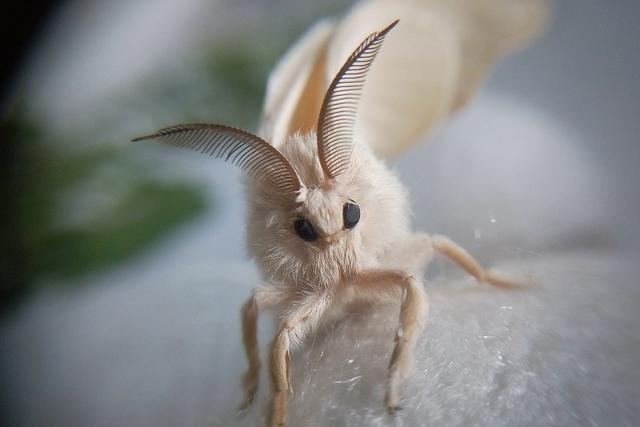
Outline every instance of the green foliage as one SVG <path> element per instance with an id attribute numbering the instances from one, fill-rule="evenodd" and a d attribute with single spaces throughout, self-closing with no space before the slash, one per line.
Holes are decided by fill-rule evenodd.
<path id="1" fill-rule="evenodd" d="M 21 296 L 43 278 L 71 278 L 110 266 L 135 254 L 172 228 L 202 212 L 206 206 L 204 197 L 195 185 L 181 182 L 162 182 L 142 172 L 143 168 L 127 148 L 119 150 L 117 145 L 98 145 L 80 150 L 65 150 L 40 128 L 28 122 L 19 114 L 14 114 L 0 125 L 6 152 L 9 158 L 2 177 L 5 199 L 2 222 L 2 296 L 11 299 Z"/>
<path id="2" fill-rule="evenodd" d="M 133 184 L 131 190 L 124 194 L 110 212 L 108 223 L 98 221 L 58 230 L 52 230 L 41 238 L 37 246 L 38 256 L 34 258 L 33 270 L 35 274 L 44 274 L 66 277 L 89 272 L 125 259 L 148 245 L 175 225 L 184 221 L 203 209 L 204 205 L 201 195 L 191 186 L 183 184 L 164 184 L 142 180 Z"/>

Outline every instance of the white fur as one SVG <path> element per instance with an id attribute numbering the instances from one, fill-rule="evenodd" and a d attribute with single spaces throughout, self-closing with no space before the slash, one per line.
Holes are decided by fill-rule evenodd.
<path id="1" fill-rule="evenodd" d="M 246 393 L 243 409 L 252 403 L 257 387 L 259 363 L 257 356 L 256 327 L 257 311 L 265 308 L 280 309 L 280 325 L 273 341 L 269 365 L 273 391 L 269 417 L 271 425 L 282 426 L 286 422 L 288 394 L 291 390 L 290 352 L 324 321 L 335 320 L 352 301 L 374 302 L 391 297 L 402 297 L 399 332 L 390 361 L 385 404 L 391 414 L 399 407 L 400 387 L 411 369 L 413 359 L 412 352 L 426 320 L 428 305 L 421 282 L 410 275 L 431 258 L 433 246 L 428 236 L 410 234 L 406 191 L 392 172 L 363 145 L 353 144 L 347 170 L 334 178 L 325 176 L 318 153 L 316 135 L 312 134 L 293 134 L 278 148 L 295 170 L 302 185 L 297 194 L 287 194 L 266 182 L 249 182 L 247 241 L 250 254 L 255 258 L 267 285 L 258 289 L 245 305 L 243 312 L 243 335 L 249 363 L 243 382 Z M 312 224 L 317 236 L 314 241 L 304 241 L 295 231 L 294 222 L 302 216 Z M 343 209 L 346 202 L 358 204 L 361 216 L 355 227 L 348 229 L 344 226 Z M 276 302 L 269 303 L 260 296 L 265 291 L 276 291 L 280 296 Z"/>
<path id="2" fill-rule="evenodd" d="M 379 160 L 374 157 L 367 146 L 356 145 L 353 152 L 351 169 L 331 183 L 325 181 L 317 153 L 315 134 L 293 134 L 281 147 L 282 154 L 291 162 L 304 185 L 297 199 L 287 203 L 276 197 L 277 189 L 253 182 L 249 183 L 247 241 L 250 254 L 257 262 L 265 281 L 274 285 L 290 288 L 299 293 L 328 291 L 333 294 L 348 284 L 350 279 L 359 271 L 383 265 L 393 267 L 390 257 L 394 248 L 410 237 L 407 192 L 393 173 Z M 301 215 L 310 221 L 320 236 L 328 236 L 341 231 L 343 227 L 343 205 L 350 200 L 355 201 L 360 208 L 361 218 L 355 228 L 345 231 L 335 244 L 329 244 L 321 239 L 314 242 L 304 242 L 294 231 L 294 219 Z"/>

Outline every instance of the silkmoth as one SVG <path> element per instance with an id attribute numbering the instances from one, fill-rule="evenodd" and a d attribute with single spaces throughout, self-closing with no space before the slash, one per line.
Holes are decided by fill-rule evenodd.
<path id="1" fill-rule="evenodd" d="M 411 232 L 406 191 L 396 176 L 372 151 L 368 145 L 353 142 L 359 102 L 367 74 L 386 37 L 399 21 L 395 21 L 384 28 L 369 35 L 352 53 L 334 77 L 323 99 L 315 132 L 292 133 L 276 148 L 265 140 L 251 133 L 228 126 L 207 124 L 186 124 L 169 127 L 134 140 L 155 140 L 193 149 L 230 162 L 244 170 L 248 176 L 248 249 L 260 268 L 265 284 L 256 288 L 242 308 L 243 338 L 249 365 L 243 381 L 246 394 L 244 408 L 252 403 L 257 390 L 260 364 L 256 331 L 258 312 L 278 308 L 280 323 L 271 347 L 269 368 L 273 392 L 270 415 L 271 425 L 284 425 L 291 385 L 290 353 L 340 307 L 358 300 L 370 301 L 380 298 L 399 298 L 401 303 L 394 350 L 390 356 L 385 402 L 388 412 L 392 414 L 399 408 L 402 384 L 411 372 L 413 349 L 425 325 L 428 308 L 428 299 L 422 283 L 421 272 L 436 251 L 445 254 L 479 281 L 501 286 L 511 286 L 510 282 L 484 269 L 463 249 L 445 237 Z"/>

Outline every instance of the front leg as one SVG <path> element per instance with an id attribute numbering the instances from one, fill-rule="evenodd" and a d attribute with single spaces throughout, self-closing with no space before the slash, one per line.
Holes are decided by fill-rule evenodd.
<path id="1" fill-rule="evenodd" d="M 300 344 L 308 332 L 317 326 L 331 301 L 329 295 L 313 295 L 295 303 L 291 310 L 284 317 L 272 345 L 270 364 L 273 393 L 273 398 L 271 406 L 270 420 L 271 426 L 284 426 L 286 422 L 288 395 L 292 393 L 291 378 L 291 364 L 290 353 L 296 345 Z"/>
<path id="2" fill-rule="evenodd" d="M 413 350 L 420 335 L 424 328 L 428 314 L 428 299 L 421 282 L 414 277 L 400 271 L 386 270 L 376 270 L 360 273 L 357 277 L 356 284 L 361 287 L 374 292 L 387 292 L 390 285 L 399 286 L 402 290 L 402 300 L 400 312 L 399 327 L 396 332 L 394 349 L 390 361 L 388 375 L 388 384 L 385 401 L 389 413 L 392 414 L 399 409 L 400 391 L 401 386 L 410 373 L 413 365 Z"/>
<path id="3" fill-rule="evenodd" d="M 253 403 L 258 386 L 258 382 L 260 366 L 259 351 L 257 336 L 257 323 L 259 311 L 282 304 L 287 300 L 288 296 L 286 291 L 278 289 L 272 286 L 254 288 L 252 294 L 243 305 L 241 312 L 242 324 L 242 335 L 244 347 L 248 363 L 248 367 L 243 377 L 242 383 L 245 394 L 245 398 L 239 407 L 240 412 L 246 410 Z"/>

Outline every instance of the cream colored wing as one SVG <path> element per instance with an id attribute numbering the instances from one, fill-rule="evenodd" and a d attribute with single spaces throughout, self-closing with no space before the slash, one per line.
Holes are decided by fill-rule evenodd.
<path id="1" fill-rule="evenodd" d="M 542 28 L 547 14 L 548 0 L 372 0 L 359 2 L 335 25 L 324 21 L 312 28 L 279 63 L 270 79 L 263 123 L 264 136 L 276 144 L 293 131 L 314 129 L 325 89 L 353 49 L 370 34 L 398 18 L 400 22 L 387 38 L 367 77 L 357 116 L 356 139 L 371 146 L 378 156 L 390 157 L 403 151 L 409 146 L 419 141 L 445 118 L 468 101 L 497 60 L 534 37 Z"/>
<path id="2" fill-rule="evenodd" d="M 549 14 L 550 4 L 549 0 L 454 0 L 450 4 L 459 40 L 460 71 L 454 104 L 454 109 L 463 106 L 483 82 L 492 66 L 504 56 L 524 46 L 542 33 Z"/>
<path id="3" fill-rule="evenodd" d="M 369 144 L 379 156 L 388 157 L 401 151 L 408 145 L 417 141 L 427 129 L 447 116 L 453 102 L 459 70 L 459 59 L 456 35 L 446 16 L 437 8 L 424 6 L 405 1 L 371 1 L 361 3 L 351 10 L 337 28 L 329 48 L 327 74 L 331 75 L 335 73 L 348 54 L 349 50 L 370 33 L 387 25 L 392 20 L 398 18 L 399 22 L 386 40 L 367 77 L 358 111 L 356 123 L 356 140 Z"/>
<path id="4" fill-rule="evenodd" d="M 259 132 L 259 134 L 277 148 L 289 134 L 298 131 L 306 132 L 315 129 L 324 93 L 328 84 L 324 80 L 326 67 L 325 62 L 327 46 L 336 24 L 330 20 L 326 19 L 317 23 L 306 32 L 287 52 L 279 61 L 269 76 Z"/>

